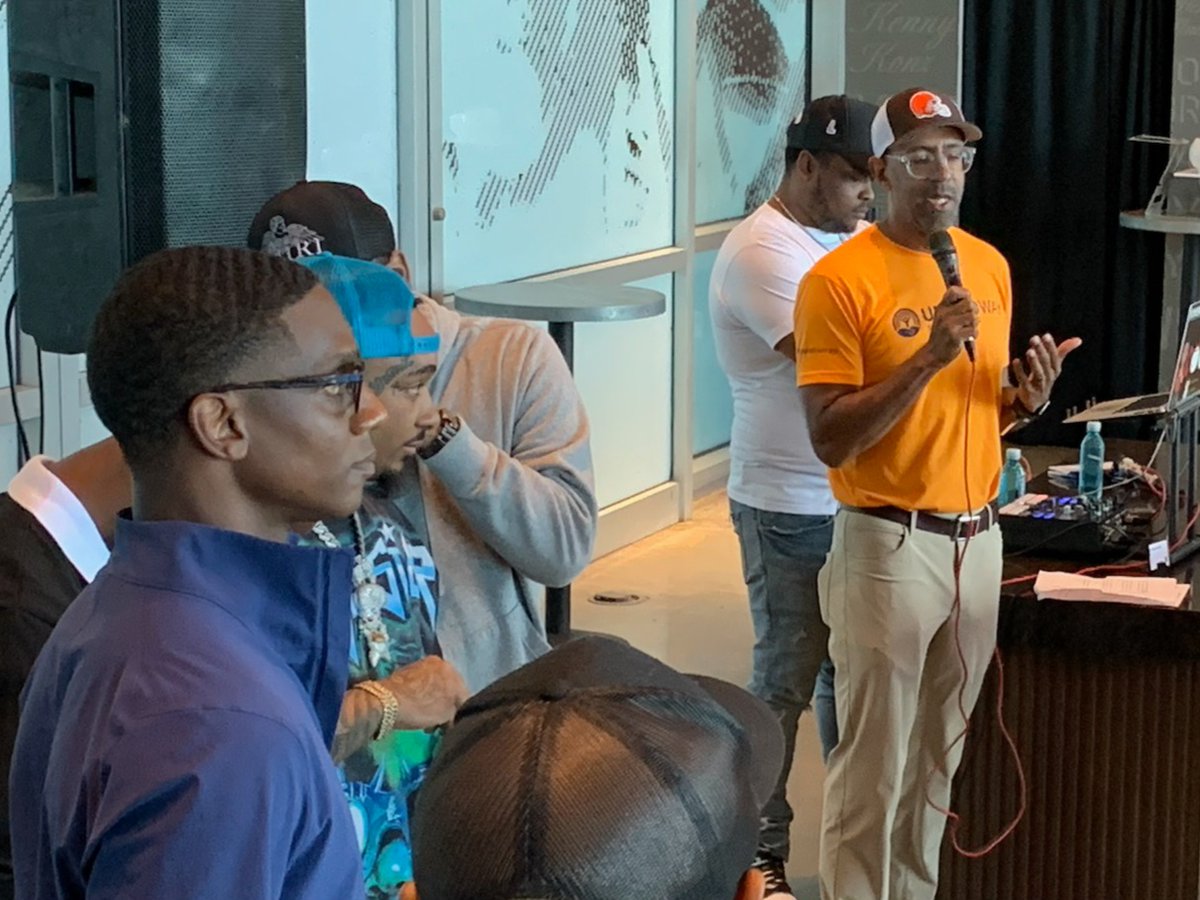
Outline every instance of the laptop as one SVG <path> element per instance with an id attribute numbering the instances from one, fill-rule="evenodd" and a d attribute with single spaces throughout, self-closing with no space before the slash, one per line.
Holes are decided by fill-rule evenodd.
<path id="1" fill-rule="evenodd" d="M 1159 393 L 1102 402 L 1064 420 L 1065 423 L 1095 421 L 1163 414 L 1173 409 L 1184 401 L 1200 393 L 1200 300 L 1189 307 L 1170 389 L 1167 393 Z"/>

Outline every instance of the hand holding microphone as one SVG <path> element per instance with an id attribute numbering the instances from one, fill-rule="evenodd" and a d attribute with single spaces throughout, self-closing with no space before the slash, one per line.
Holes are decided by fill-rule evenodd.
<path id="1" fill-rule="evenodd" d="M 952 363 L 965 348 L 973 360 L 973 343 L 978 331 L 978 308 L 965 288 L 954 286 L 948 288 L 942 300 L 935 309 L 929 341 L 926 347 L 941 367 Z"/>
<path id="2" fill-rule="evenodd" d="M 975 362 L 975 338 L 977 334 L 977 310 L 968 293 L 963 290 L 956 300 L 951 300 L 953 289 L 962 287 L 956 251 L 953 241 L 947 231 L 942 230 L 931 235 L 929 242 L 933 256 L 948 290 L 942 301 L 943 306 L 948 302 L 959 303 L 965 298 L 972 310 L 973 326 L 969 334 L 961 338 L 961 344 L 971 362 Z M 952 356 L 946 363 L 952 361 Z"/>

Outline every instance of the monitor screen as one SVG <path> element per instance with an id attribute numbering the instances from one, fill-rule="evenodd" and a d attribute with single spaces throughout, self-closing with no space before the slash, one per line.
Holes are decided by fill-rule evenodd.
<path id="1" fill-rule="evenodd" d="M 1200 300 L 1189 307 L 1181 341 L 1181 345 L 1171 389 L 1171 404 L 1178 404 L 1200 393 Z"/>

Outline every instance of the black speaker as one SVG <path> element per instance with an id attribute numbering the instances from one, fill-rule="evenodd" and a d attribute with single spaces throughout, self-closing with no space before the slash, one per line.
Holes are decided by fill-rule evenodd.
<path id="1" fill-rule="evenodd" d="M 16 258 L 21 324 L 47 351 L 76 352 L 83 350 L 94 311 L 120 271 L 125 257 L 122 210 L 123 183 L 119 118 L 117 0 L 12 0 L 8 3 L 10 80 L 14 161 L 13 202 Z"/>
<path id="2" fill-rule="evenodd" d="M 122 268 L 161 248 L 194 244 L 242 245 L 249 222 L 266 198 L 304 178 L 306 166 L 306 61 L 304 0 L 10 0 L 8 5 L 15 162 L 14 203 L 20 324 L 46 350 L 65 353 L 83 352 L 95 311 Z"/>

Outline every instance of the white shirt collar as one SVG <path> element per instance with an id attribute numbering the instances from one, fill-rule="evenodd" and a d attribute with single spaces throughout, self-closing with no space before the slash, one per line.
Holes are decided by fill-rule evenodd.
<path id="1" fill-rule="evenodd" d="M 47 456 L 36 456 L 26 463 L 8 485 L 8 493 L 15 502 L 34 516 L 47 531 L 82 577 L 90 584 L 101 567 L 107 563 L 110 552 L 93 520 L 77 497 L 46 466 Z"/>

